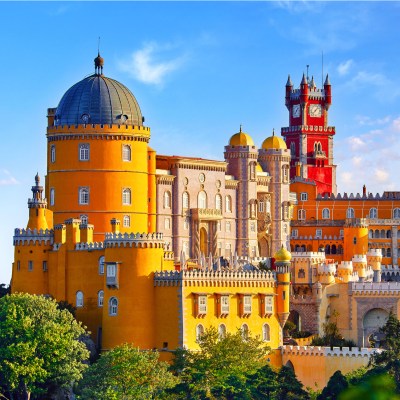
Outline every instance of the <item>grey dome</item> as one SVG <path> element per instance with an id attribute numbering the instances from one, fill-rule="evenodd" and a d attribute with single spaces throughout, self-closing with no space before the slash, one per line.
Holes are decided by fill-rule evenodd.
<path id="1" fill-rule="evenodd" d="M 88 124 L 109 124 L 132 125 L 138 126 L 143 124 L 143 120 L 140 108 L 134 96 L 129 89 L 117 81 L 99 74 L 95 74 L 85 78 L 68 89 L 62 98 L 57 108 L 55 115 L 55 126 L 65 125 Z"/>

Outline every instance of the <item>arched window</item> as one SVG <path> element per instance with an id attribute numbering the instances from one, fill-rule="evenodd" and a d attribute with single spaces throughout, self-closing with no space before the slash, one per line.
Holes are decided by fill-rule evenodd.
<path id="1" fill-rule="evenodd" d="M 222 211 L 222 198 L 220 194 L 217 194 L 215 198 L 216 209 Z"/>
<path id="2" fill-rule="evenodd" d="M 386 257 L 386 249 L 384 248 L 380 249 L 382 250 L 382 257 Z"/>
<path id="3" fill-rule="evenodd" d="M 282 168 L 282 179 L 283 183 L 287 183 L 289 180 L 289 167 L 288 165 L 284 165 Z"/>
<path id="4" fill-rule="evenodd" d="M 197 341 L 200 340 L 201 337 L 204 333 L 204 328 L 202 324 L 198 324 L 196 327 L 196 339 Z"/>
<path id="5" fill-rule="evenodd" d="M 249 336 L 249 329 L 247 324 L 243 324 L 241 328 L 242 339 L 247 340 Z"/>
<path id="6" fill-rule="evenodd" d="M 249 167 L 249 178 L 250 180 L 254 180 L 256 177 L 256 172 L 255 174 L 256 168 L 256 163 L 254 162 L 250 162 Z"/>
<path id="7" fill-rule="evenodd" d="M 164 208 L 171 208 L 171 193 L 169 191 L 165 191 L 164 194 Z"/>
<path id="8" fill-rule="evenodd" d="M 400 208 L 395 208 L 393 211 L 393 218 L 396 219 L 400 219 Z"/>
<path id="9" fill-rule="evenodd" d="M 270 341 L 270 326 L 268 324 L 264 324 L 262 328 L 262 335 L 263 341 Z"/>
<path id="10" fill-rule="evenodd" d="M 206 192 L 202 191 L 198 193 L 198 207 L 199 209 L 203 209 L 207 208 L 207 197 Z"/>
<path id="11" fill-rule="evenodd" d="M 228 212 L 232 212 L 232 200 L 230 196 L 229 195 L 225 197 L 225 211 Z"/>
<path id="12" fill-rule="evenodd" d="M 102 290 L 101 289 L 98 293 L 98 307 L 103 307 L 104 297 L 104 291 Z"/>
<path id="13" fill-rule="evenodd" d="M 391 230 L 387 230 L 386 233 L 386 238 L 391 238 L 392 237 Z"/>
<path id="14" fill-rule="evenodd" d="M 373 238 L 374 238 L 374 231 L 371 229 L 370 228 L 368 236 L 370 239 Z"/>
<path id="15" fill-rule="evenodd" d="M 324 208 L 322 211 L 322 219 L 330 219 L 330 210 L 328 208 Z"/>
<path id="16" fill-rule="evenodd" d="M 346 218 L 355 218 L 355 216 L 354 209 L 352 208 L 348 208 L 346 212 Z"/>
<path id="17" fill-rule="evenodd" d="M 386 238 L 386 233 L 384 229 L 382 229 L 380 233 L 380 238 Z"/>
<path id="18" fill-rule="evenodd" d="M 104 273 L 105 257 L 103 256 L 101 256 L 98 261 L 98 271 L 100 275 L 103 275 Z"/>
<path id="19" fill-rule="evenodd" d="M 330 246 L 328 243 L 325 247 L 325 254 L 330 254 L 331 251 Z"/>
<path id="20" fill-rule="evenodd" d="M 77 291 L 76 294 L 76 307 L 79 308 L 83 307 L 84 303 L 84 296 L 82 291 Z"/>
<path id="21" fill-rule="evenodd" d="M 369 211 L 369 218 L 376 218 L 378 217 L 378 213 L 376 208 L 371 208 Z"/>
<path id="22" fill-rule="evenodd" d="M 88 216 L 83 214 L 81 215 L 80 216 L 81 224 L 83 225 L 87 225 L 88 223 Z"/>
<path id="23" fill-rule="evenodd" d="M 122 204 L 125 205 L 131 205 L 131 189 L 127 188 L 124 188 L 122 191 Z"/>
<path id="24" fill-rule="evenodd" d="M 386 257 L 391 257 L 391 248 L 387 248 L 386 251 Z"/>
<path id="25" fill-rule="evenodd" d="M 337 250 L 336 245 L 333 244 L 331 247 L 331 254 L 337 254 Z"/>
<path id="26" fill-rule="evenodd" d="M 79 204 L 82 205 L 88 205 L 89 203 L 89 188 L 85 187 L 81 187 L 79 190 Z"/>
<path id="27" fill-rule="evenodd" d="M 338 245 L 337 255 L 338 254 L 343 254 L 343 246 L 342 245 Z"/>
<path id="28" fill-rule="evenodd" d="M 118 312 L 118 299 L 115 297 L 111 297 L 109 301 L 109 315 L 112 316 L 116 316 Z"/>
<path id="29" fill-rule="evenodd" d="M 56 189 L 52 188 L 50 190 L 50 205 L 54 205 L 55 203 L 55 190 Z"/>
<path id="30" fill-rule="evenodd" d="M 90 145 L 88 144 L 80 144 L 79 147 L 79 160 L 82 161 L 88 161 L 90 158 Z"/>
<path id="31" fill-rule="evenodd" d="M 126 227 L 130 227 L 130 216 L 128 215 L 124 215 L 123 220 L 123 226 Z"/>
<path id="32" fill-rule="evenodd" d="M 131 161 L 131 146 L 129 145 L 123 145 L 122 148 L 122 157 L 123 161 Z"/>
<path id="33" fill-rule="evenodd" d="M 380 236 L 380 231 L 379 230 L 375 230 L 374 238 L 379 238 Z"/>
<path id="34" fill-rule="evenodd" d="M 189 196 L 188 192 L 184 192 L 182 196 L 182 206 L 184 209 L 188 209 L 190 205 L 189 198 Z"/>
<path id="35" fill-rule="evenodd" d="M 306 210 L 302 209 L 299 209 L 298 212 L 298 220 L 305 220 L 306 218 Z"/>
<path id="36" fill-rule="evenodd" d="M 50 158 L 52 163 L 54 163 L 56 159 L 56 149 L 55 145 L 51 145 L 50 154 Z"/>
<path id="37" fill-rule="evenodd" d="M 220 339 L 224 339 L 226 336 L 226 326 L 224 324 L 220 324 L 218 328 L 218 332 L 219 336 Z"/>

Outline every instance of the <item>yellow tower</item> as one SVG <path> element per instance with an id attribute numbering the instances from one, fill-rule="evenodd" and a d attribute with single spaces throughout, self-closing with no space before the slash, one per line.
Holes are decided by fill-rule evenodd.
<path id="1" fill-rule="evenodd" d="M 366 254 L 368 250 L 368 227 L 364 219 L 347 219 L 344 228 L 344 252 L 343 259 L 347 261 L 352 259 L 353 255 L 358 254 Z"/>
<path id="2" fill-rule="evenodd" d="M 290 313 L 289 308 L 290 284 L 290 272 L 291 256 L 290 252 L 285 249 L 282 244 L 281 249 L 274 254 L 277 278 L 277 312 L 281 327 L 283 328 L 288 318 Z"/>
<path id="3" fill-rule="evenodd" d="M 353 267 L 354 272 L 356 272 L 359 278 L 360 282 L 365 280 L 366 276 L 367 268 L 367 258 L 365 255 L 355 254 L 352 259 Z"/>
<path id="4" fill-rule="evenodd" d="M 382 250 L 380 249 L 370 249 L 367 254 L 367 262 L 369 266 L 371 266 L 374 273 L 373 280 L 375 282 L 381 282 L 381 270 L 382 254 Z"/>

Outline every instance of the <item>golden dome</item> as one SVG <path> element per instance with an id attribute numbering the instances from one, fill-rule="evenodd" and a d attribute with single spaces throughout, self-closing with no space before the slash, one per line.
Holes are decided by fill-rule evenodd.
<path id="1" fill-rule="evenodd" d="M 264 172 L 261 165 L 259 164 L 261 163 L 257 163 L 256 168 L 256 172 Z"/>
<path id="2" fill-rule="evenodd" d="M 240 131 L 232 136 L 230 139 L 229 144 L 231 146 L 254 146 L 254 144 L 253 140 L 250 135 L 247 134 L 243 132 L 241 126 L 240 127 Z"/>
<path id="3" fill-rule="evenodd" d="M 287 149 L 286 143 L 285 142 L 281 137 L 277 136 L 275 136 L 275 132 L 273 130 L 273 135 L 270 137 L 266 138 L 262 144 L 262 148 L 267 150 L 270 149 Z"/>
<path id="4" fill-rule="evenodd" d="M 292 257 L 290 252 L 284 248 L 283 244 L 281 248 L 281 249 L 276 252 L 274 256 L 275 260 L 279 262 L 288 262 L 290 261 Z"/>

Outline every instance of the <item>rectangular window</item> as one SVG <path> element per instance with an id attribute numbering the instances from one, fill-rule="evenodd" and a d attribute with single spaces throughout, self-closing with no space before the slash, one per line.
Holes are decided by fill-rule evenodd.
<path id="1" fill-rule="evenodd" d="M 198 310 L 199 314 L 206 314 L 207 312 L 207 296 L 203 295 L 199 295 L 201 296 L 198 296 Z"/>
<path id="2" fill-rule="evenodd" d="M 31 261 L 28 261 L 28 271 L 33 271 L 33 261 L 29 260 Z"/>
<path id="3" fill-rule="evenodd" d="M 304 192 L 302 194 L 301 192 L 300 199 L 302 201 L 307 201 L 308 199 L 308 193 Z"/>
<path id="4" fill-rule="evenodd" d="M 89 203 L 89 188 L 87 187 L 83 187 L 79 188 L 79 204 L 82 205 L 88 205 Z"/>
<path id="5" fill-rule="evenodd" d="M 255 232 L 255 224 L 253 221 L 250 226 L 250 228 L 251 232 Z"/>
<path id="6" fill-rule="evenodd" d="M 250 314 L 252 311 L 252 300 L 251 295 L 245 295 L 243 298 L 243 310 L 244 314 Z"/>
<path id="7" fill-rule="evenodd" d="M 229 296 L 227 295 L 223 295 L 220 300 L 221 302 L 221 314 L 229 314 Z"/>
<path id="8" fill-rule="evenodd" d="M 42 266 L 43 271 L 46 272 L 47 270 L 47 261 L 43 261 Z"/>
<path id="9" fill-rule="evenodd" d="M 20 271 L 20 261 L 17 261 L 17 271 Z"/>
<path id="10" fill-rule="evenodd" d="M 110 277 L 111 278 L 116 276 L 116 264 L 108 264 L 107 267 L 107 277 Z"/>
<path id="11" fill-rule="evenodd" d="M 265 313 L 268 314 L 273 314 L 273 297 L 271 296 L 266 296 L 265 299 Z"/>
<path id="12" fill-rule="evenodd" d="M 228 220 L 226 223 L 226 232 L 231 232 L 231 224 Z"/>
<path id="13" fill-rule="evenodd" d="M 51 162 L 54 163 L 56 159 L 56 150 L 55 145 L 51 145 L 51 155 L 50 159 L 51 157 Z"/>
<path id="14" fill-rule="evenodd" d="M 262 213 L 264 212 L 264 202 L 262 201 L 260 202 L 259 203 L 259 212 Z"/>
<path id="15" fill-rule="evenodd" d="M 79 147 L 79 160 L 82 161 L 88 161 L 90 158 L 90 145 L 88 144 L 80 144 Z"/>
<path id="16" fill-rule="evenodd" d="M 316 238 L 317 238 L 321 239 L 322 237 L 322 229 L 316 229 Z"/>
<path id="17" fill-rule="evenodd" d="M 122 152 L 122 157 L 123 161 L 131 161 L 131 149 L 130 145 L 123 145 Z"/>
<path id="18" fill-rule="evenodd" d="M 344 235 L 344 230 L 340 230 L 340 236 L 343 237 Z"/>

